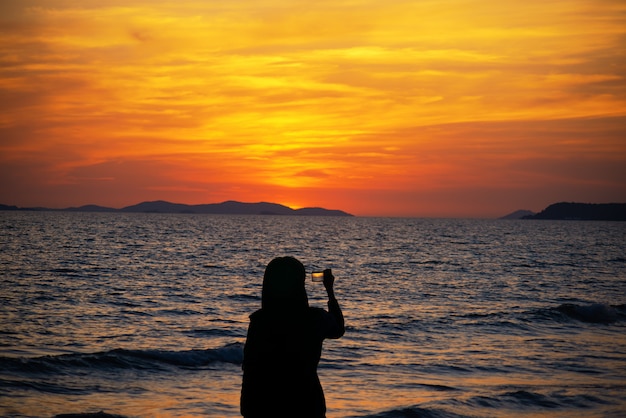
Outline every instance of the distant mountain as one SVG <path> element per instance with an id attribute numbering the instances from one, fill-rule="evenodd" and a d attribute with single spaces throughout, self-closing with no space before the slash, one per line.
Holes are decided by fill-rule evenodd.
<path id="1" fill-rule="evenodd" d="M 561 202 L 550 205 L 542 211 L 534 215 L 524 217 L 523 219 L 570 220 L 595 220 L 618 221 L 626 221 L 626 203 L 615 203 L 597 204 L 583 203 Z"/>
<path id="2" fill-rule="evenodd" d="M 134 213 L 178 213 L 201 214 L 226 214 L 249 215 L 286 215 L 309 216 L 354 216 L 341 210 L 332 210 L 321 208 L 309 208 L 293 209 L 280 204 L 264 202 L 254 203 L 246 203 L 234 201 L 228 201 L 220 203 L 210 204 L 190 205 L 167 202 L 168 201 L 152 201 L 150 202 L 143 202 L 138 204 L 117 209 L 93 205 L 88 205 L 63 209 L 29 208 L 21 208 L 14 206 L 0 205 L 0 211 L 5 210 L 37 210 L 83 212 L 111 212 Z"/>
<path id="3" fill-rule="evenodd" d="M 202 213 L 221 214 L 227 213 L 229 214 L 252 215 L 295 215 L 296 211 L 286 206 L 274 203 L 263 202 L 255 203 L 245 203 L 234 201 L 227 201 L 216 204 L 211 204 L 197 205 L 197 209 Z"/>
<path id="4" fill-rule="evenodd" d="M 535 213 L 529 210 L 518 210 L 509 214 L 499 218 L 500 219 L 521 219 L 525 217 L 534 215 Z"/>
<path id="5" fill-rule="evenodd" d="M 50 211 L 54 209 L 50 209 L 41 207 L 35 207 L 23 208 L 11 205 L 8 205 L 0 204 L 0 211 L 20 211 L 24 210 L 33 211 Z"/>
<path id="6" fill-rule="evenodd" d="M 116 209 L 111 208 L 95 205 L 83 205 L 85 206 L 77 207 L 72 207 L 64 209 L 62 210 L 64 211 L 79 212 L 115 212 L 118 210 Z"/>
<path id="7" fill-rule="evenodd" d="M 21 209 L 16 206 L 12 206 L 8 205 L 0 204 L 0 211 L 14 211 L 19 210 Z"/>
<path id="8" fill-rule="evenodd" d="M 120 212 L 141 213 L 199 213 L 192 209 L 192 206 L 181 204 L 172 203 L 164 201 L 152 201 L 150 202 L 144 202 L 134 205 L 125 207 L 119 210 Z"/>
<path id="9" fill-rule="evenodd" d="M 295 210 L 297 215 L 310 216 L 353 216 L 340 210 L 330 210 L 322 208 L 316 207 L 312 207 L 308 208 L 303 208 Z"/>

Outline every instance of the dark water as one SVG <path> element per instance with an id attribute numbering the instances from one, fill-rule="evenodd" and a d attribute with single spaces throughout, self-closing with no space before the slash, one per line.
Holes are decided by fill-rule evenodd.
<path id="1" fill-rule="evenodd" d="M 0 212 L 0 416 L 50 417 L 60 413 L 99 412 L 139 417 L 238 416 L 241 357 L 249 315 L 260 306 L 261 279 L 264 267 L 274 256 L 295 255 L 310 269 L 332 267 L 348 327 L 344 339 L 326 342 L 319 373 L 326 393 L 329 417 L 626 417 L 626 223 L 584 222 L 225 216 L 191 215 Z M 324 307 L 323 290 L 318 283 L 307 283 L 311 304 Z"/>

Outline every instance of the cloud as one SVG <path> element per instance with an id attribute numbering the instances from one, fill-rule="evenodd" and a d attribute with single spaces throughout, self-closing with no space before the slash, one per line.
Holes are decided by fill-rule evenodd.
<path id="1" fill-rule="evenodd" d="M 304 177 L 321 178 L 326 178 L 330 175 L 322 170 L 305 170 L 299 172 L 294 175 Z"/>
<path id="2" fill-rule="evenodd" d="M 187 190 L 185 198 L 206 189 L 243 193 L 270 190 L 284 197 L 289 190 L 335 190 L 342 199 L 369 189 L 411 194 L 426 191 L 474 189 L 530 188 L 550 179 L 556 190 L 570 180 L 584 188 L 593 180 L 620 193 L 618 165 L 626 158 L 618 134 L 623 131 L 626 111 L 624 3 L 617 1 L 562 0 L 546 3 L 517 1 L 494 4 L 483 0 L 425 1 L 318 1 L 304 9 L 287 0 L 241 1 L 100 1 L 26 0 L 3 3 L 0 30 L 0 162 L 13 179 L 27 179 L 34 196 L 54 181 L 68 196 L 85 192 L 88 181 L 109 192 L 111 183 L 127 190 Z M 121 173 L 134 178 L 133 182 L 112 181 Z M 14 199 L 19 195 L 6 193 L 0 199 Z"/>

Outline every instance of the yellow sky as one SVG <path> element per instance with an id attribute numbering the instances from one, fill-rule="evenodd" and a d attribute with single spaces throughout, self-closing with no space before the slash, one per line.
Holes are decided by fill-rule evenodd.
<path id="1" fill-rule="evenodd" d="M 270 201 L 291 205 L 339 208 L 360 215 L 425 216 L 498 216 L 520 208 L 539 210 L 555 201 L 626 202 L 626 2 L 611 0 L 516 0 L 505 2 L 478 0 L 375 1 L 347 0 L 304 2 L 289 0 L 258 1 L 164 0 L 10 0 L 0 3 L 0 204 L 63 207 L 93 203 L 116 208 L 156 198 L 183 203 L 211 203 L 225 200 Z"/>

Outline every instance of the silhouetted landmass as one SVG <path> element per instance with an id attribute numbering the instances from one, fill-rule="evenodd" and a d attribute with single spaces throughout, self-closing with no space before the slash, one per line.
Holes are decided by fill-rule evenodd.
<path id="1" fill-rule="evenodd" d="M 33 211 L 46 211 L 55 210 L 42 207 L 35 207 L 23 208 L 11 205 L 8 205 L 0 204 L 0 211 L 20 211 L 24 210 Z"/>
<path id="2" fill-rule="evenodd" d="M 525 217 L 522 219 L 555 220 L 593 220 L 616 221 L 626 221 L 626 203 L 613 203 L 601 204 L 579 203 L 562 202 L 560 203 L 552 204 L 542 211 L 534 215 Z"/>
<path id="3" fill-rule="evenodd" d="M 234 201 L 227 201 L 222 203 L 193 205 L 178 204 L 162 201 L 156 201 L 152 202 L 146 202 L 120 209 L 120 211 L 125 212 L 162 213 L 188 213 L 211 214 L 263 215 L 295 215 L 318 216 L 353 216 L 343 211 L 337 210 L 330 210 L 322 208 L 311 208 L 293 209 L 280 204 L 264 202 L 254 203 L 245 203 Z"/>
<path id="4" fill-rule="evenodd" d="M 118 210 L 116 209 L 111 208 L 95 205 L 83 205 L 85 206 L 77 207 L 72 207 L 64 209 L 64 211 L 81 212 L 114 212 Z"/>
<path id="5" fill-rule="evenodd" d="M 21 209 L 16 206 L 13 206 L 0 204 L 0 210 L 5 211 L 10 211 L 19 210 Z"/>
<path id="6" fill-rule="evenodd" d="M 125 207 L 118 210 L 122 212 L 139 213 L 200 213 L 193 210 L 193 206 L 182 204 L 172 203 L 164 201 L 153 201 L 151 202 L 144 202 L 134 205 Z"/>
<path id="7" fill-rule="evenodd" d="M 63 209 L 31 208 L 21 208 L 14 206 L 0 205 L 0 210 L 26 210 L 49 211 L 92 212 L 111 212 L 134 213 L 177 213 L 200 214 L 225 214 L 248 215 L 287 215 L 310 216 L 354 216 L 341 210 L 331 210 L 317 207 L 313 208 L 309 208 L 293 209 L 286 206 L 274 203 L 263 202 L 257 203 L 246 203 L 234 201 L 228 201 L 220 203 L 210 204 L 190 205 L 174 203 L 163 201 L 153 201 L 151 202 L 143 202 L 138 204 L 117 209 L 93 205 L 88 205 Z"/>
<path id="8" fill-rule="evenodd" d="M 518 210 L 509 214 L 499 218 L 500 219 L 522 219 L 522 218 L 530 216 L 535 215 L 535 213 L 529 210 Z"/>
<path id="9" fill-rule="evenodd" d="M 353 216 L 340 210 L 332 210 L 316 207 L 311 207 L 309 208 L 305 208 L 297 209 L 296 211 L 298 215 L 309 216 L 318 216 L 321 214 L 325 214 L 328 216 Z"/>

